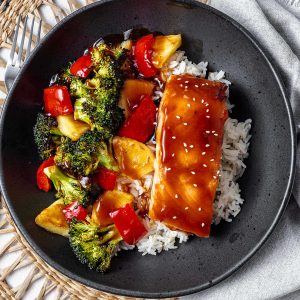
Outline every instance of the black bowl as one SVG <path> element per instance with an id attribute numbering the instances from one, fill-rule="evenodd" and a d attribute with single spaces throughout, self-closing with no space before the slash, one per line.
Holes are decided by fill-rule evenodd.
<path id="1" fill-rule="evenodd" d="M 142 297 L 171 297 L 197 292 L 215 284 L 228 276 L 253 255 L 271 233 L 283 212 L 289 198 L 294 173 L 295 153 L 295 133 L 290 106 L 286 98 L 281 80 L 267 57 L 249 33 L 238 24 L 220 12 L 191 0 L 182 1 L 152 0 L 125 0 L 121 1 L 101 1 L 81 9 L 65 19 L 46 36 L 22 69 L 8 97 L 2 119 L 1 152 L 1 173 L 2 189 L 10 211 L 19 229 L 36 252 L 54 268 L 73 279 L 100 290 L 123 295 Z M 223 223 L 213 229 L 210 239 L 192 238 L 178 249 L 166 252 L 156 256 L 143 256 L 135 251 L 121 252 L 113 261 L 111 270 L 106 274 L 100 274 L 90 270 L 78 262 L 68 245 L 67 239 L 47 232 L 35 225 L 34 217 L 52 202 L 55 194 L 38 191 L 35 182 L 35 173 L 40 162 L 33 140 L 32 129 L 38 112 L 43 108 L 43 88 L 48 85 L 50 77 L 69 61 L 81 55 L 84 49 L 100 37 L 108 34 L 119 33 L 131 28 L 140 26 L 167 34 L 183 33 L 183 48 L 194 62 L 204 60 L 209 62 L 211 70 L 225 69 L 228 78 L 232 83 L 230 99 L 236 106 L 234 116 L 241 120 L 252 117 L 253 123 L 250 157 L 246 162 L 248 167 L 240 183 L 245 202 L 241 212 L 231 223 Z"/>

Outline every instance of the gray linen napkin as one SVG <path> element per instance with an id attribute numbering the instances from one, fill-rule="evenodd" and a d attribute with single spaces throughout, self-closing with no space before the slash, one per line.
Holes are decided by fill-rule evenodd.
<path id="1" fill-rule="evenodd" d="M 186 300 L 199 299 L 225 300 L 230 299 L 250 300 L 267 299 L 300 299 L 300 209 L 292 198 L 286 211 L 275 231 L 266 243 L 253 258 L 231 277 L 209 290 L 182 298 Z M 258 41 L 266 52 L 269 53 L 280 72 L 287 90 L 287 94 L 291 102 L 295 118 L 296 124 L 300 124 L 300 4 L 300 0 L 210 0 L 208 4 L 230 16 L 246 28 Z M 300 207 L 300 158 L 297 163 L 296 179 L 293 192 L 295 199 Z M 300 147 L 298 147 L 298 157 L 300 157 Z M 300 126 L 297 126 L 299 132 Z"/>

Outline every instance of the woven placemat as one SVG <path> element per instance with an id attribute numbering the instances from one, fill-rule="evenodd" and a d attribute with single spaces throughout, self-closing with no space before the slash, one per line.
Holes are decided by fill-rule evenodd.
<path id="1" fill-rule="evenodd" d="M 22 236 L 15 225 L 7 209 L 3 198 L 1 196 L 0 201 L 0 235 L 12 235 L 4 245 L 0 245 L 0 258 L 15 252 L 16 258 L 8 266 L 0 270 L 0 299 L 21 299 L 32 286 L 39 280 L 43 279 L 44 282 L 36 299 L 43 299 L 56 289 L 56 299 L 106 299 L 110 300 L 125 299 L 133 299 L 128 297 L 116 296 L 90 288 L 68 278 L 52 268 L 41 259 Z M 43 16 L 41 12 L 43 6 L 47 6 L 53 14 L 54 18 L 58 22 L 70 13 L 79 8 L 85 5 L 95 2 L 97 0 L 86 0 L 82 1 L 74 0 L 67 0 L 68 8 L 61 8 L 51 0 L 6 0 L 0 1 L 0 48 L 11 48 L 13 36 L 17 18 L 19 15 L 23 18 L 28 15 L 33 15 L 38 19 L 42 19 L 42 36 L 46 35 L 52 27 Z M 7 278 L 22 268 L 28 267 L 30 264 L 32 267 L 30 272 L 18 286 L 11 286 L 8 282 Z M 3 97 L 0 96 L 0 110 L 4 104 L 6 92 L 4 82 L 0 80 L 0 90 L 3 94 Z M 0 67 L 6 67 L 6 61 L 0 57 Z M 198 0 L 206 4 L 210 0 Z M 32 41 L 35 42 L 35 36 Z M 21 27 L 23 25 L 21 20 Z"/>

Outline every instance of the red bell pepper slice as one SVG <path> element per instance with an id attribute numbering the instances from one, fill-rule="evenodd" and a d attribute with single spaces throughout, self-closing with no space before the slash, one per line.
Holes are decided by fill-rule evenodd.
<path id="1" fill-rule="evenodd" d="M 74 112 L 70 96 L 67 88 L 68 87 L 64 86 L 55 85 L 44 89 L 44 99 L 45 109 L 46 113 L 48 113 L 52 116 L 57 117 L 55 116 L 71 114 Z"/>
<path id="2" fill-rule="evenodd" d="M 90 53 L 87 53 L 89 54 L 80 57 L 73 63 L 70 69 L 70 73 L 73 75 L 83 78 L 86 78 L 90 72 L 91 71 L 91 67 L 93 62 Z"/>
<path id="3" fill-rule="evenodd" d="M 37 171 L 36 177 L 37 183 L 38 188 L 46 192 L 48 192 L 51 188 L 51 182 L 50 180 L 44 172 L 44 169 L 50 166 L 51 166 L 55 165 L 54 158 L 54 156 L 51 156 L 40 165 Z"/>
<path id="4" fill-rule="evenodd" d="M 156 117 L 156 107 L 151 97 L 147 95 L 144 95 L 139 105 L 133 112 L 130 117 L 126 120 L 124 124 L 121 128 L 118 134 L 120 136 L 131 138 L 139 141 L 144 143 L 149 140 L 154 131 L 155 127 Z"/>
<path id="5" fill-rule="evenodd" d="M 73 219 L 71 218 L 75 218 L 78 220 L 85 220 L 87 216 L 87 212 L 86 209 L 81 206 L 77 200 L 75 201 L 74 201 L 63 209 L 62 212 L 64 213 L 65 217 L 65 219 L 69 222 Z"/>
<path id="6" fill-rule="evenodd" d="M 153 33 L 148 35 L 144 36 L 137 41 L 134 50 L 134 54 L 137 67 L 140 73 L 145 77 L 151 77 L 157 74 L 157 69 L 153 66 L 152 61 L 152 52 L 153 52 L 152 48 L 154 41 Z"/>
<path id="7" fill-rule="evenodd" d="M 98 169 L 98 173 L 96 175 L 96 179 L 99 186 L 106 190 L 113 190 L 115 187 L 117 177 L 117 173 L 114 171 L 104 168 L 103 169 L 102 167 Z"/>
<path id="8" fill-rule="evenodd" d="M 125 206 L 110 213 L 110 216 L 124 241 L 130 245 L 136 244 L 147 232 L 147 230 L 143 224 L 138 217 L 134 210 L 129 203 Z"/>

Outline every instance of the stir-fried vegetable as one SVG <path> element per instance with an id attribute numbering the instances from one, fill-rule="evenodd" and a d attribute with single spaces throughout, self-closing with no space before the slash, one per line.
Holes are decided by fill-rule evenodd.
<path id="1" fill-rule="evenodd" d="M 93 173 L 100 166 L 104 167 L 111 170 L 118 171 L 118 167 L 113 156 L 112 151 L 112 146 L 110 141 L 106 142 L 103 140 L 103 136 L 98 131 L 94 130 L 95 131 L 89 131 L 84 134 L 80 137 L 78 141 L 74 142 L 68 138 L 62 139 L 61 145 L 57 149 L 55 157 L 55 161 L 56 165 L 62 168 L 66 172 L 74 176 L 87 176 Z"/>
<path id="2" fill-rule="evenodd" d="M 91 54 L 87 54 L 78 58 L 72 65 L 70 69 L 70 72 L 72 75 L 84 78 L 87 77 L 91 70 L 91 67 L 93 62 L 91 56 Z"/>
<path id="3" fill-rule="evenodd" d="M 49 116 L 39 113 L 37 116 L 37 120 L 33 130 L 34 135 L 34 139 L 38 149 L 39 155 L 42 160 L 45 160 L 55 153 L 57 147 L 60 143 L 62 134 L 58 128 L 57 120 L 53 117 Z"/>
<path id="4" fill-rule="evenodd" d="M 38 188 L 46 192 L 48 192 L 51 188 L 51 182 L 44 172 L 44 169 L 55 164 L 54 162 L 54 158 L 55 157 L 51 156 L 41 164 L 37 171 L 36 180 L 37 178 L 37 184 Z"/>
<path id="5" fill-rule="evenodd" d="M 154 169 L 154 155 L 152 151 L 144 144 L 135 140 L 129 138 L 123 137 L 115 137 L 113 140 L 113 145 L 115 156 L 118 162 L 121 173 L 126 176 L 135 179 L 141 179 L 145 175 L 153 171 Z"/>
<path id="6" fill-rule="evenodd" d="M 112 190 L 115 188 L 117 176 L 118 174 L 114 171 L 101 167 L 100 167 L 95 177 L 99 186 L 106 190 Z"/>
<path id="7" fill-rule="evenodd" d="M 133 205 L 134 199 L 132 194 L 116 190 L 111 191 L 106 191 L 97 199 L 93 205 L 92 214 L 91 218 L 94 223 L 104 227 L 113 223 L 113 221 L 110 216 L 110 213 L 120 208 L 125 206 L 127 204 Z"/>
<path id="8" fill-rule="evenodd" d="M 84 221 L 86 218 L 88 214 L 86 209 L 82 206 L 80 204 L 77 200 L 75 201 L 74 201 L 63 209 L 62 212 L 63 212 L 66 219 L 69 223 L 73 218 L 75 218 L 80 221 Z"/>
<path id="9" fill-rule="evenodd" d="M 127 137 L 144 143 L 147 142 L 154 132 L 156 119 L 156 107 L 151 97 L 147 96 L 143 96 L 143 97 L 139 105 L 133 112 L 129 118 L 126 121 L 122 127 L 119 132 L 119 136 Z"/>
<path id="10" fill-rule="evenodd" d="M 118 230 L 122 237 L 129 245 L 133 245 L 137 243 L 147 232 L 147 230 L 134 211 L 130 204 L 126 204 L 125 207 L 120 208 L 110 213 L 110 217 L 111 217 Z"/>
<path id="11" fill-rule="evenodd" d="M 56 116 L 63 115 L 72 114 L 73 112 L 73 108 L 69 92 L 66 86 L 63 86 L 55 85 L 44 89 L 44 96 L 45 112 L 49 114 L 54 117 Z"/>
<path id="12" fill-rule="evenodd" d="M 135 58 L 138 69 L 141 74 L 146 78 L 155 76 L 157 73 L 157 69 L 153 66 L 152 61 L 152 51 L 153 53 L 152 47 L 154 42 L 154 38 L 152 33 L 141 38 L 136 42 L 134 54 L 135 54 Z"/>
<path id="13" fill-rule="evenodd" d="M 56 197 L 63 199 L 65 204 L 67 205 L 76 200 L 82 205 L 86 205 L 88 201 L 88 191 L 82 187 L 80 181 L 68 176 L 61 171 L 57 166 L 50 166 L 46 168 L 45 167 L 44 172 L 52 182 L 57 192 Z"/>
<path id="14" fill-rule="evenodd" d="M 73 219 L 70 224 L 70 228 L 69 235 L 70 244 L 74 252 L 77 257 L 82 263 L 87 264 L 89 268 L 93 269 L 100 272 L 105 272 L 109 267 L 111 262 L 111 258 L 113 254 L 116 250 L 121 238 L 118 233 L 114 225 L 111 225 L 107 227 L 100 229 L 99 226 L 94 224 L 80 221 Z"/>
<path id="15" fill-rule="evenodd" d="M 138 39 L 129 39 L 118 44 L 113 44 L 102 42 L 88 49 L 85 53 L 52 78 L 50 86 L 44 89 L 44 113 L 39 113 L 34 128 L 34 137 L 42 163 L 36 172 L 37 188 L 47 192 L 54 186 L 58 200 L 40 213 L 36 218 L 36 223 L 47 230 L 69 237 L 70 244 L 77 258 L 92 269 L 103 272 L 109 268 L 112 257 L 122 239 L 133 245 L 147 233 L 146 229 L 135 211 L 139 207 L 129 188 L 119 191 L 118 176 L 125 176 L 135 179 L 140 179 L 154 169 L 154 154 L 145 144 L 154 134 L 157 110 L 152 97 L 154 92 L 160 85 L 158 75 L 162 67 L 181 44 L 181 35 L 155 37 L 151 33 Z"/>

